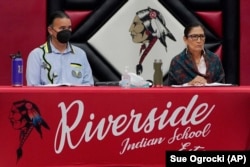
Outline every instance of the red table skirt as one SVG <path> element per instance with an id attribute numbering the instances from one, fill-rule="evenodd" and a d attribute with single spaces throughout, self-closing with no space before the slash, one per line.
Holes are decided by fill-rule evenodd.
<path id="1" fill-rule="evenodd" d="M 121 166 L 165 166 L 166 160 L 166 151 L 171 150 L 181 151 L 186 150 L 192 151 L 205 150 L 250 150 L 250 87 L 217 87 L 173 88 L 169 87 L 157 88 L 141 88 L 125 89 L 116 87 L 15 87 L 1 86 L 0 91 L 0 132 L 0 166 L 17 167 L 52 167 Z"/>

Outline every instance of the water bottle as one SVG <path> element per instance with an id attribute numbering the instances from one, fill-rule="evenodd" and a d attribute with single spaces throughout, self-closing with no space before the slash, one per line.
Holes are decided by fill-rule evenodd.
<path id="1" fill-rule="evenodd" d="M 154 78 L 153 76 L 154 80 L 154 87 L 163 87 L 163 73 L 161 68 L 162 64 L 162 60 L 160 59 L 158 60 L 154 60 L 154 66 L 153 64 L 154 68 Z"/>
<path id="2" fill-rule="evenodd" d="M 122 73 L 121 82 L 121 86 L 124 88 L 129 88 L 131 83 L 131 79 L 129 74 L 128 73 L 128 66 L 126 66 L 123 75 Z"/>
<path id="3" fill-rule="evenodd" d="M 23 86 L 23 60 L 19 51 L 18 53 L 14 54 L 11 55 L 12 60 L 11 67 L 12 65 L 11 78 L 12 86 Z"/>

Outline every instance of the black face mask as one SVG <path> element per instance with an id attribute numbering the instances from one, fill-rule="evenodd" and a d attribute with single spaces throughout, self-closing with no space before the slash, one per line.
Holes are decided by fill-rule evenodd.
<path id="1" fill-rule="evenodd" d="M 71 36 L 71 31 L 66 29 L 65 30 L 59 31 L 57 34 L 57 40 L 62 43 L 67 43 L 69 40 Z"/>

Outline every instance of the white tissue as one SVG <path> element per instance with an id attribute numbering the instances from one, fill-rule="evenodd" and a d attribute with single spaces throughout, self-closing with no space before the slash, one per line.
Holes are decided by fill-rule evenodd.
<path id="1" fill-rule="evenodd" d="M 128 74 L 130 77 L 130 87 L 133 88 L 133 87 L 136 88 L 147 88 L 151 86 L 151 82 L 149 82 L 143 79 L 143 77 L 137 75 L 137 74 L 129 72 Z M 123 87 L 123 84 L 122 79 L 119 83 L 120 86 Z"/>

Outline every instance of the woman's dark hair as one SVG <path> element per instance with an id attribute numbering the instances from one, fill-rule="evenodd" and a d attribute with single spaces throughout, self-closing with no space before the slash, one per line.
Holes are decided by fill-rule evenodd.
<path id="1" fill-rule="evenodd" d="M 54 20 L 57 18 L 69 18 L 70 19 L 69 15 L 62 11 L 57 11 L 53 12 L 50 16 L 48 20 L 48 26 L 52 25 Z"/>
<path id="2" fill-rule="evenodd" d="M 191 30 L 195 27 L 201 27 L 205 33 L 205 29 L 204 26 L 198 23 L 192 23 L 188 25 L 187 25 L 184 30 L 184 36 L 187 37 L 188 37 L 189 34 Z"/>

